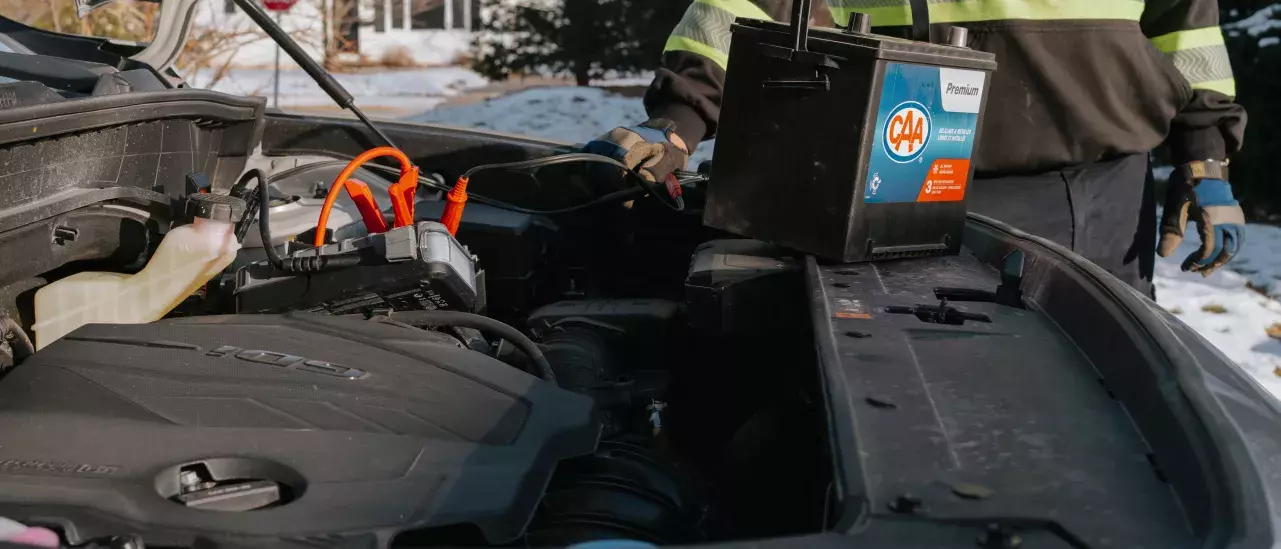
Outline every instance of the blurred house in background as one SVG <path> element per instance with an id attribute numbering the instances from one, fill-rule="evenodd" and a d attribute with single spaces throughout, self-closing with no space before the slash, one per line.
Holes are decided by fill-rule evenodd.
<path id="1" fill-rule="evenodd" d="M 450 65 L 469 52 L 474 32 L 481 26 L 480 0 L 300 0 L 287 12 L 280 15 L 280 23 L 316 57 L 325 59 L 328 64 L 403 66 L 416 65 Z M 249 28 L 253 25 L 231 0 L 213 0 L 200 8 L 195 23 L 196 29 L 216 29 L 226 33 L 229 29 Z M 270 41 L 260 40 L 242 46 L 236 51 L 234 65 L 242 67 L 271 65 L 276 49 Z"/>

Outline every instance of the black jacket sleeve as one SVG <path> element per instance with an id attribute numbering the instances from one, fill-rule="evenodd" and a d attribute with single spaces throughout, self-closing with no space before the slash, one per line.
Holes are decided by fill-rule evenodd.
<path id="1" fill-rule="evenodd" d="M 791 0 L 711 0 L 705 2 L 693 2 L 679 25 L 673 32 L 654 80 L 644 96 L 644 104 L 650 118 L 664 118 L 674 121 L 677 134 L 693 149 L 701 141 L 714 137 L 720 112 L 720 103 L 725 80 L 724 58 L 728 54 L 729 26 L 735 16 L 766 18 L 784 22 L 791 7 Z"/>
<path id="2" fill-rule="evenodd" d="M 669 51 L 663 55 L 663 66 L 656 71 L 656 77 L 644 95 L 644 105 L 650 118 L 665 118 L 674 121 L 676 132 L 692 150 L 701 141 L 714 136 L 720 110 L 720 104 L 725 78 L 725 71 L 709 58 L 686 51 Z"/>
<path id="3" fill-rule="evenodd" d="M 1246 120 L 1245 110 L 1233 100 L 1235 93 L 1235 82 L 1222 32 L 1219 27 L 1219 8 L 1217 0 L 1148 0 L 1141 21 L 1142 29 L 1154 45 L 1186 79 L 1192 91 L 1191 98 L 1172 122 L 1167 142 L 1174 162 L 1179 164 L 1196 160 L 1224 160 L 1241 149 Z"/>
<path id="4" fill-rule="evenodd" d="M 1103 46 L 1101 55 L 1082 57 L 1063 37 L 1088 38 L 1099 29 L 1081 27 L 1082 22 L 1024 21 L 975 23 L 982 31 L 970 36 L 987 35 L 987 44 L 1009 45 L 996 51 L 1001 68 L 995 82 L 1005 82 L 1016 95 L 1001 97 L 1002 87 L 994 84 L 991 101 L 1025 100 L 1029 83 L 1058 67 L 1019 67 L 1029 43 L 1046 49 L 1050 63 L 1116 63 L 1115 69 L 1126 65 L 1112 57 L 1122 57 L 1134 62 L 1157 61 L 1166 65 L 1150 72 L 1164 75 L 1159 82 L 1138 81 L 1108 88 L 1099 96 L 1075 95 L 1063 104 L 1086 103 L 1091 109 L 1062 108 L 1048 114 L 1043 123 L 1053 124 L 1066 141 L 1055 146 L 1042 143 L 1039 151 L 1011 152 L 997 146 L 981 148 L 975 165 L 992 173 L 1071 166 L 1125 154 L 1142 154 L 1165 138 L 1176 162 L 1226 158 L 1240 149 L 1246 120 L 1244 109 L 1233 101 L 1235 84 L 1218 22 L 1217 0 L 1148 0 L 1139 26 L 1161 56 L 1152 57 L 1151 52 L 1110 52 Z M 792 0 L 694 0 L 669 40 L 661 66 L 643 100 L 649 115 L 674 120 L 677 134 L 691 146 L 716 135 L 725 78 L 725 64 L 728 57 L 730 25 L 735 16 L 786 20 Z M 1000 128 L 1011 138 L 1026 142 L 1029 132 L 1051 133 L 1044 128 L 989 112 L 984 126 Z M 1138 116 L 1118 120 L 1093 117 L 1126 108 L 1138 110 L 1148 102 L 1162 102 L 1160 112 L 1150 121 Z M 1049 96 L 1079 92 L 1080 86 L 1041 91 Z M 1132 22 L 1116 20 L 1117 32 L 1134 33 Z M 876 32 L 899 36 L 906 28 L 879 27 Z M 1179 87 L 1175 71 L 1187 81 L 1180 93 L 1173 93 L 1170 86 Z M 1118 39 L 1108 47 L 1131 47 L 1133 43 Z M 1144 38 L 1128 34 L 1140 45 Z M 1101 71 L 1076 71 L 1087 76 Z M 1055 32 L 1040 32 L 1044 25 Z"/>

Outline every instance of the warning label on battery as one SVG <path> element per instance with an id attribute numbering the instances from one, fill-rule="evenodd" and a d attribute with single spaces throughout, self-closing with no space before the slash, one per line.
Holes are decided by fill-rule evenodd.
<path id="1" fill-rule="evenodd" d="M 964 199 L 966 180 L 969 173 L 969 160 L 955 159 L 938 159 L 933 162 L 926 176 L 925 184 L 921 188 L 916 198 L 916 202 L 934 202 L 959 201 Z"/>
<path id="2" fill-rule="evenodd" d="M 864 199 L 870 203 L 905 202 L 940 202 L 964 200 L 985 80 L 984 72 L 905 64 L 890 63 L 887 68 L 879 104 Z"/>

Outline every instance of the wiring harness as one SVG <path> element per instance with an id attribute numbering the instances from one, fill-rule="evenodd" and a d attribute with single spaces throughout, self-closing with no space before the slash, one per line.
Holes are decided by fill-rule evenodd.
<path id="1" fill-rule="evenodd" d="M 339 195 L 345 190 L 355 200 L 367 227 L 374 233 L 387 228 L 366 184 L 352 178 L 359 169 L 369 169 L 384 173 L 395 173 L 399 179 L 389 190 L 392 199 L 395 228 L 413 224 L 416 189 L 419 184 L 445 193 L 446 206 L 440 222 L 455 235 L 468 199 L 497 208 L 531 215 L 564 215 L 611 203 L 620 203 L 650 195 L 673 211 L 682 211 L 686 208 L 680 190 L 684 185 L 706 179 L 702 174 L 678 171 L 663 184 L 651 182 L 621 162 L 611 157 L 588 153 L 569 153 L 523 161 L 479 165 L 467 170 L 451 187 L 432 177 L 424 176 L 401 150 L 390 147 L 378 147 L 367 151 L 349 161 L 335 160 L 309 164 L 281 172 L 271 179 L 258 169 L 249 170 L 232 189 L 232 194 L 243 198 L 249 203 L 258 202 L 259 208 L 246 216 L 237 229 L 237 235 L 242 238 L 256 219 L 268 261 L 279 270 L 291 273 L 315 272 L 358 265 L 361 259 L 356 255 L 321 255 L 283 258 L 271 243 L 270 228 L 270 183 L 274 179 L 287 177 L 301 170 L 340 165 L 345 166 L 327 192 L 318 218 L 312 245 L 318 248 L 324 245 L 328 220 Z M 495 170 L 526 171 L 535 179 L 539 168 L 570 163 L 586 163 L 612 166 L 621 170 L 635 186 L 604 195 L 585 203 L 565 208 L 545 210 L 526 208 L 467 192 L 469 180 L 478 173 Z M 393 157 L 400 163 L 399 168 L 370 162 L 380 157 Z M 255 180 L 258 186 L 249 191 L 248 183 Z"/>
<path id="2" fill-rule="evenodd" d="M 523 214 L 552 216 L 572 214 L 605 205 L 622 203 L 640 198 L 652 192 L 663 192 L 657 190 L 659 186 L 641 178 L 635 186 L 606 194 L 581 204 L 555 209 L 537 209 L 523 207 L 472 192 L 467 192 L 468 200 L 496 208 Z M 320 168 L 345 165 L 350 162 L 343 160 L 327 160 L 303 165 L 278 172 L 272 179 L 283 179 L 300 172 Z M 431 174 L 419 175 L 418 184 L 448 194 L 454 188 Z M 683 186 L 706 181 L 707 177 L 700 173 L 689 171 L 678 171 L 673 175 L 678 185 Z M 399 169 L 391 166 L 370 163 L 363 165 L 360 169 L 389 174 L 399 174 Z M 514 162 L 506 164 L 492 164 L 487 166 L 495 167 L 521 163 Z M 472 170 L 472 175 L 476 174 L 479 167 Z M 534 170 L 543 166 L 533 166 Z M 683 209 L 683 199 L 679 208 Z M 629 179 L 636 180 L 629 174 Z"/>

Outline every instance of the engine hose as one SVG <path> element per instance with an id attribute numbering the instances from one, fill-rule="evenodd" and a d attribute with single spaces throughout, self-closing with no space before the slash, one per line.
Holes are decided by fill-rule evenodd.
<path id="1" fill-rule="evenodd" d="M 257 221 L 261 240 L 268 262 L 280 270 L 286 270 L 282 259 L 272 242 L 269 223 L 271 202 L 269 187 L 269 178 L 259 169 L 252 169 L 247 171 L 244 177 L 255 177 L 258 182 L 257 192 L 259 200 L 259 213 Z"/>
<path id="2" fill-rule="evenodd" d="M 242 183 L 251 178 L 256 178 L 258 182 L 257 194 L 259 199 L 259 213 L 257 221 L 261 241 L 269 263 L 282 272 L 296 273 L 318 272 L 331 269 L 355 266 L 361 262 L 359 256 L 319 256 L 282 258 L 272 242 L 270 228 L 270 216 L 271 198 L 269 178 L 259 169 L 249 169 L 242 178 Z"/>
<path id="3" fill-rule="evenodd" d="M 465 312 L 432 310 L 434 311 L 410 311 L 394 312 L 383 318 L 420 328 L 459 327 L 474 329 L 510 342 L 522 351 L 535 365 L 541 378 L 553 384 L 557 383 L 555 374 L 549 362 L 535 343 L 514 327 L 488 317 Z"/>

